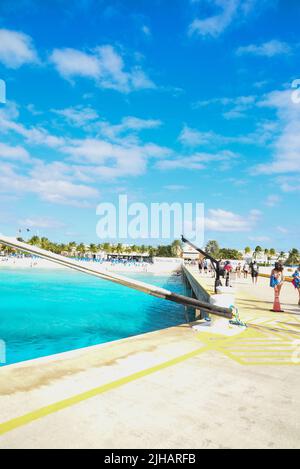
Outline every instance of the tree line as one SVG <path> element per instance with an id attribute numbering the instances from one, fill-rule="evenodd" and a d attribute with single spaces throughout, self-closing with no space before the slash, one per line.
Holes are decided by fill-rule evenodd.
<path id="1" fill-rule="evenodd" d="M 218 243 L 218 242 L 214 240 L 210 240 L 206 245 L 205 250 L 207 253 L 218 259 L 222 259 L 243 260 L 243 254 L 239 251 L 235 249 L 221 248 Z M 277 260 L 283 262 L 287 265 L 295 265 L 300 264 L 300 253 L 298 249 L 292 248 L 289 252 L 288 258 L 286 260 L 285 252 L 281 251 L 277 257 Z M 263 248 L 258 245 L 253 251 L 253 257 L 256 259 L 260 257 L 263 254 L 269 261 L 276 256 L 276 250 L 273 248 Z M 243 249 L 245 254 L 250 254 L 252 251 L 251 247 L 247 246 Z"/>
<path id="2" fill-rule="evenodd" d="M 92 243 L 87 245 L 73 241 L 68 243 L 56 243 L 45 237 L 33 236 L 27 242 L 27 243 L 55 253 L 76 257 L 85 257 L 88 253 L 93 255 L 102 251 L 112 254 L 143 254 L 148 253 L 150 257 L 179 257 L 181 252 L 182 244 L 179 240 L 175 240 L 172 244 L 155 246 L 147 245 L 134 245 L 126 246 L 121 243 L 113 244 L 106 242 L 98 244 Z M 222 259 L 243 260 L 243 254 L 236 249 L 226 248 L 221 248 L 216 240 L 209 240 L 205 247 L 205 252 L 218 259 Z M 289 251 L 289 256 L 285 260 L 285 254 L 282 250 L 277 257 L 278 261 L 283 261 L 288 265 L 295 265 L 300 264 L 300 253 L 298 249 L 294 248 Z M 264 249 L 260 246 L 256 246 L 254 250 L 254 258 L 259 258 L 263 253 L 269 261 L 277 254 L 274 248 Z M 0 251 L 9 254 L 16 252 L 14 249 L 0 245 Z M 244 254 L 250 254 L 253 250 L 248 246 L 244 248 Z M 19 241 L 25 241 L 21 238 L 18 238 Z"/>
<path id="3" fill-rule="evenodd" d="M 181 245 L 180 241 L 176 240 L 170 245 L 160 245 L 154 247 L 150 245 L 134 245 L 126 246 L 121 243 L 113 244 L 106 242 L 98 244 L 93 243 L 86 245 L 83 243 L 77 243 L 74 241 L 67 243 L 56 243 L 45 237 L 33 236 L 27 242 L 27 243 L 52 252 L 56 254 L 65 255 L 76 257 L 84 257 L 88 254 L 96 254 L 102 251 L 112 254 L 143 254 L 148 253 L 150 257 L 158 256 L 159 257 L 178 257 L 180 253 L 180 249 Z M 0 251 L 7 254 L 11 254 L 17 251 L 12 248 L 1 245 L 0 245 Z M 25 241 L 21 238 L 18 238 L 19 241 Z"/>

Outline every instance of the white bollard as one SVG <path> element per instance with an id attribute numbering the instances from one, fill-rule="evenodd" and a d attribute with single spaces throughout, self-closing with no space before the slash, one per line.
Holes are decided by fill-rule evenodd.
<path id="1" fill-rule="evenodd" d="M 234 295 L 232 294 L 223 293 L 223 294 L 210 295 L 210 302 L 212 305 L 224 307 L 228 308 L 233 305 L 234 305 Z"/>

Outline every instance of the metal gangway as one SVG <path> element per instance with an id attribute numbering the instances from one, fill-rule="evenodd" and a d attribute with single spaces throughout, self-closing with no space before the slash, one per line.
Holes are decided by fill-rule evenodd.
<path id="1" fill-rule="evenodd" d="M 70 269 L 115 283 L 144 293 L 156 297 L 169 301 L 181 304 L 187 307 L 205 311 L 211 314 L 231 319 L 233 316 L 233 309 L 213 305 L 209 303 L 172 292 L 163 288 L 159 287 L 107 271 L 99 266 L 97 269 L 90 266 L 83 265 L 78 261 L 56 254 L 20 241 L 14 238 L 7 237 L 0 234 L 0 243 L 7 246 L 31 255 L 37 256 L 46 260 Z"/>

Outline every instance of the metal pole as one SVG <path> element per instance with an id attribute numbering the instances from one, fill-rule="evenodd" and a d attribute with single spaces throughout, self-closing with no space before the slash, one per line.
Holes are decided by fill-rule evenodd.
<path id="1" fill-rule="evenodd" d="M 197 251 L 205 257 L 203 258 L 208 258 L 211 262 L 215 271 L 216 275 L 215 282 L 215 293 L 217 293 L 217 287 L 222 286 L 222 283 L 220 279 L 220 261 L 217 260 L 207 253 L 195 245 L 187 239 L 182 235 L 182 240 L 183 242 L 188 244 Z"/>
<path id="2" fill-rule="evenodd" d="M 168 290 L 129 278 L 101 269 L 97 269 L 85 266 L 77 261 L 64 257 L 17 240 L 0 235 L 0 243 L 30 254 L 32 254 L 65 267 L 106 280 L 137 290 L 150 295 L 187 306 L 208 311 L 213 314 L 231 319 L 233 315 L 231 309 L 216 306 L 209 303 L 174 293 Z"/>

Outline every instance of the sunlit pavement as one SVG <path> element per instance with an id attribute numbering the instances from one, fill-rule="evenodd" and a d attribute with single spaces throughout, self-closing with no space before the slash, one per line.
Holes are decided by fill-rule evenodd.
<path id="1" fill-rule="evenodd" d="M 268 285 L 268 280 L 260 277 L 258 285 L 253 286 L 250 280 L 239 279 L 233 282 L 240 316 L 248 325 L 247 329 L 232 337 L 211 332 L 213 328 L 207 327 L 205 332 L 199 333 L 185 325 L 93 348 L 0 369 L 0 405 L 1 409 L 0 448 L 235 448 L 294 448 L 300 445 L 300 366 L 300 309 L 297 305 L 297 293 L 290 283 L 282 289 L 282 306 L 286 313 L 274 313 L 270 311 L 273 303 L 273 291 Z M 212 289 L 213 280 L 207 277 L 200 280 L 207 289 Z"/>

